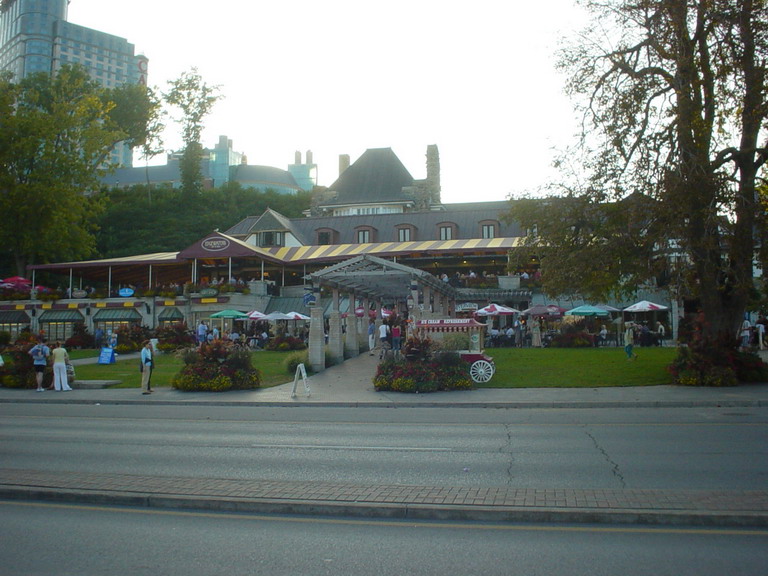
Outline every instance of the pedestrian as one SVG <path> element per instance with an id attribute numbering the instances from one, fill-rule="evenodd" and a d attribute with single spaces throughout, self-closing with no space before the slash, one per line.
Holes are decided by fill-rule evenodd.
<path id="1" fill-rule="evenodd" d="M 44 338 L 40 337 L 37 344 L 30 349 L 29 352 L 33 359 L 33 367 L 35 371 L 37 386 L 37 392 L 42 392 L 46 389 L 43 386 L 44 373 L 48 363 L 48 359 L 51 353 L 49 348 L 45 344 Z"/>
<path id="2" fill-rule="evenodd" d="M 513 324 L 514 328 L 515 346 L 519 348 L 523 346 L 523 324 L 518 316 L 516 317 Z"/>
<path id="3" fill-rule="evenodd" d="M 634 324 L 629 321 L 626 326 L 624 337 L 624 341 L 625 345 L 624 349 L 627 356 L 627 360 L 637 359 L 637 355 L 633 351 L 635 334 L 634 333 Z"/>
<path id="4" fill-rule="evenodd" d="M 368 340 L 370 357 L 374 355 L 375 343 L 375 337 L 376 329 L 374 320 L 370 318 L 368 328 Z"/>
<path id="5" fill-rule="evenodd" d="M 757 332 L 757 337 L 759 350 L 765 350 L 765 339 L 766 323 L 766 319 L 764 316 L 760 315 L 757 322 L 755 327 Z"/>
<path id="6" fill-rule="evenodd" d="M 395 322 L 391 329 L 392 345 L 392 349 L 395 357 L 399 357 L 401 346 L 401 327 L 399 323 Z"/>
<path id="7" fill-rule="evenodd" d="M 741 347 L 743 350 L 747 350 L 750 346 L 751 332 L 752 327 L 750 322 L 746 317 L 743 321 L 740 329 Z"/>
<path id="8" fill-rule="evenodd" d="M 65 348 L 57 341 L 51 354 L 53 361 L 53 369 L 54 387 L 56 391 L 70 391 L 73 389 L 69 386 L 68 381 L 66 365 L 69 360 L 68 354 Z"/>
<path id="9" fill-rule="evenodd" d="M 153 369 L 153 352 L 151 343 L 148 339 L 144 344 L 141 353 L 141 363 L 140 367 L 141 371 L 141 386 L 143 395 L 147 395 L 152 393 L 151 386 L 151 376 Z"/>
<path id="10" fill-rule="evenodd" d="M 666 331 L 664 325 L 658 320 L 656 327 L 656 334 L 657 338 L 656 343 L 659 346 L 664 346 L 665 336 Z"/>
<path id="11" fill-rule="evenodd" d="M 379 360 L 382 360 L 384 356 L 386 348 L 388 347 L 388 340 L 390 333 L 390 329 L 389 325 L 383 322 L 379 327 L 379 337 L 381 349 L 380 350 Z"/>
<path id="12" fill-rule="evenodd" d="M 537 348 L 542 347 L 541 330 L 541 324 L 538 318 L 534 317 L 532 321 L 532 335 L 531 346 Z"/>

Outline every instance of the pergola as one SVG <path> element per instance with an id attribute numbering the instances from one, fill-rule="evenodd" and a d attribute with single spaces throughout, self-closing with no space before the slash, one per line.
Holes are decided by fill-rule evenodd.
<path id="1" fill-rule="evenodd" d="M 370 301 L 378 302 L 380 311 L 385 302 L 405 303 L 413 320 L 435 313 L 439 317 L 450 317 L 455 307 L 456 292 L 453 287 L 427 272 L 370 255 L 361 255 L 308 275 L 317 298 L 322 287 L 332 289 L 333 304 L 329 317 L 328 344 L 331 357 L 337 360 L 343 360 L 346 352 L 348 356 L 356 356 L 359 352 L 359 335 L 365 335 L 365 329 L 360 320 L 351 315 L 347 317 L 346 338 L 343 333 L 339 308 L 340 294 L 344 292 L 349 294 L 350 308 L 354 309 L 355 300 L 361 297 L 365 311 L 363 318 L 367 321 Z M 323 312 L 319 307 L 313 307 L 311 313 L 309 348 L 309 360 L 314 370 L 322 370 L 325 366 L 325 334 Z"/>

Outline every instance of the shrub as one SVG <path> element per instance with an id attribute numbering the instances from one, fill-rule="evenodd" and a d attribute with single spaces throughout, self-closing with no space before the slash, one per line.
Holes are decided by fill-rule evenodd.
<path id="1" fill-rule="evenodd" d="M 701 313 L 692 323 L 689 335 L 689 346 L 679 347 L 677 357 L 666 369 L 672 374 L 675 384 L 693 386 L 734 386 L 741 382 L 764 382 L 768 380 L 768 367 L 755 353 L 739 351 L 734 346 L 733 339 L 730 334 L 723 334 L 714 337 L 705 335 L 704 329 L 706 321 Z"/>
<path id="2" fill-rule="evenodd" d="M 195 344 L 195 338 L 184 322 L 176 322 L 178 323 L 169 324 L 162 326 L 156 330 L 156 336 L 158 339 L 158 349 L 164 352 L 169 352 L 180 349 L 187 346 L 191 346 Z"/>
<path id="3" fill-rule="evenodd" d="M 84 323 L 78 322 L 73 325 L 73 335 L 64 342 L 64 347 L 68 349 L 74 349 L 95 348 L 95 337 L 89 333 Z"/>
<path id="4" fill-rule="evenodd" d="M 416 361 L 388 359 L 380 363 L 373 381 L 376 391 L 389 391 L 419 393 L 432 392 L 442 390 L 463 390 L 472 388 L 473 384 L 468 374 L 468 366 L 456 353 L 443 353 L 436 359 L 425 361 Z"/>
<path id="5" fill-rule="evenodd" d="M 0 347 L 2 347 L 6 346 L 10 344 L 11 338 L 11 333 L 7 331 L 0 331 Z"/>
<path id="6" fill-rule="evenodd" d="M 290 336 L 278 336 L 269 339 L 265 347 L 266 350 L 284 352 L 296 350 L 302 350 L 306 349 L 306 344 L 301 339 Z"/>
<path id="7" fill-rule="evenodd" d="M 36 388 L 36 379 L 33 364 L 33 360 L 29 353 L 30 348 L 36 343 L 25 337 L 20 337 L 15 344 L 7 347 L 3 352 L 5 365 L 2 369 L 2 383 L 4 387 L 11 388 Z M 53 379 L 52 369 L 50 365 L 46 367 L 43 379 L 43 387 L 51 386 Z"/>
<path id="8" fill-rule="evenodd" d="M 183 363 L 183 368 L 170 380 L 173 388 L 183 391 L 200 391 L 221 392 L 232 389 L 237 390 L 255 389 L 261 385 L 261 373 L 252 367 L 250 351 L 236 347 L 231 342 L 223 340 L 217 340 L 203 345 L 198 348 L 191 347 L 180 350 L 178 354 Z"/>
<path id="9" fill-rule="evenodd" d="M 291 375 L 295 374 L 299 364 L 304 364 L 307 368 L 309 365 L 308 356 L 308 352 L 300 352 L 290 355 L 285 361 L 285 365 L 287 373 Z"/>

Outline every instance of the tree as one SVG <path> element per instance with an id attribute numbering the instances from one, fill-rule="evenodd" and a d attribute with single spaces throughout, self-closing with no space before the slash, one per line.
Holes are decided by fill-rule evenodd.
<path id="1" fill-rule="evenodd" d="M 711 334 L 734 334 L 753 292 L 752 264 L 757 251 L 757 231 L 765 229 L 765 213 L 756 202 L 758 174 L 766 160 L 766 59 L 768 55 L 768 7 L 760 0 L 589 0 L 582 3 L 595 15 L 593 26 L 562 52 L 561 66 L 571 77 L 567 87 L 584 116 L 579 150 L 584 153 L 588 182 L 568 192 L 569 202 L 550 201 L 534 209 L 522 202 L 510 213 L 539 234 L 529 236 L 527 246 L 550 254 L 555 250 L 574 252 L 574 257 L 553 259 L 561 275 L 569 274 L 581 290 L 602 287 L 625 292 L 637 286 L 645 269 L 647 281 L 660 274 L 665 278 L 677 278 L 685 296 L 698 299 Z M 616 229 L 628 215 L 613 211 L 614 202 L 631 194 L 644 196 L 642 221 L 633 220 L 633 228 Z M 591 214 L 587 230 L 601 232 L 592 239 L 569 247 L 567 230 L 578 230 L 585 215 Z M 584 267 L 587 255 L 598 245 L 609 265 L 593 260 L 595 268 Z M 542 257 L 544 283 L 552 271 Z M 626 230 L 631 230 L 635 249 L 627 241 Z"/>
<path id="2" fill-rule="evenodd" d="M 86 194 L 97 188 L 103 160 L 118 141 L 139 141 L 144 137 L 142 116 L 149 108 L 140 90 L 131 91 L 134 99 L 110 97 L 126 94 L 127 90 L 106 90 L 91 80 L 83 68 L 65 66 L 53 77 L 46 74 L 33 75 L 14 84 L 9 76 L 0 77 L 0 207 L 4 223 L 0 230 L 0 243 L 13 258 L 18 275 L 24 275 L 28 264 L 53 260 L 69 260 L 90 256 L 95 248 L 93 216 L 101 208 L 98 197 Z M 134 114 L 125 110 L 128 105 L 134 108 Z"/>
<path id="3" fill-rule="evenodd" d="M 205 83 L 195 67 L 188 72 L 184 72 L 178 79 L 169 82 L 170 89 L 164 96 L 167 103 L 180 109 L 183 139 L 185 148 L 180 166 L 181 172 L 182 188 L 188 198 L 202 192 L 202 175 L 200 164 L 202 157 L 202 148 L 201 139 L 203 127 L 203 120 L 210 112 L 220 97 L 218 93 L 219 86 L 210 86 Z"/>

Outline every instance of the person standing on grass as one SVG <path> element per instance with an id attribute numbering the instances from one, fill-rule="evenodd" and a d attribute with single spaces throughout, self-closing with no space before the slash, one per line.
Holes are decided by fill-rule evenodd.
<path id="1" fill-rule="evenodd" d="M 637 355 L 633 351 L 635 334 L 634 331 L 634 324 L 630 322 L 631 323 L 627 323 L 625 332 L 624 337 L 625 348 L 624 349 L 627 356 L 627 360 L 637 359 Z"/>
<path id="2" fill-rule="evenodd" d="M 151 343 L 148 339 L 144 344 L 141 353 L 141 382 L 142 394 L 146 395 L 152 393 L 151 386 L 151 376 L 153 368 L 153 356 Z"/>
<path id="3" fill-rule="evenodd" d="M 54 387 L 56 391 L 71 391 L 72 389 L 68 383 L 66 364 L 69 359 L 66 349 L 57 341 L 52 352 L 53 364 Z"/>
<path id="4" fill-rule="evenodd" d="M 37 392 L 44 392 L 43 383 L 44 373 L 47 365 L 48 359 L 51 353 L 43 338 L 39 338 L 38 343 L 29 350 L 29 354 L 33 357 L 33 367 L 35 371 L 37 386 Z"/>

